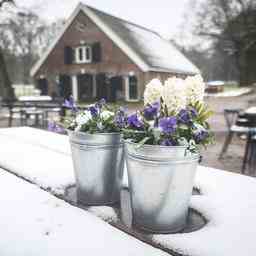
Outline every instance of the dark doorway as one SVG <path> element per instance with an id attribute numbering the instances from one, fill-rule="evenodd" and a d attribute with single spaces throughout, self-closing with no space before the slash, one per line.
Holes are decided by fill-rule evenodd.
<path id="1" fill-rule="evenodd" d="M 37 88 L 41 91 L 41 95 L 48 95 L 48 80 L 45 78 L 41 78 L 43 79 L 38 79 L 37 82 Z"/>
<path id="2" fill-rule="evenodd" d="M 123 86 L 123 80 L 121 76 L 115 76 L 117 77 L 112 77 L 110 80 L 110 86 L 109 101 L 111 102 L 115 102 L 117 100 L 122 99 L 123 95 L 122 96 Z"/>
<path id="3" fill-rule="evenodd" d="M 108 94 L 107 85 L 108 87 L 107 82 L 106 75 L 103 73 L 96 75 L 96 89 L 97 99 L 99 100 L 103 98 L 107 100 L 108 100 Z"/>
<path id="4" fill-rule="evenodd" d="M 59 84 L 60 96 L 66 99 L 68 99 L 72 94 L 72 81 L 70 76 L 68 75 L 60 75 L 59 80 Z"/>
<path id="5" fill-rule="evenodd" d="M 81 74 L 77 76 L 78 88 L 78 99 L 79 101 L 83 101 L 92 100 L 93 98 L 93 75 L 87 74 Z"/>

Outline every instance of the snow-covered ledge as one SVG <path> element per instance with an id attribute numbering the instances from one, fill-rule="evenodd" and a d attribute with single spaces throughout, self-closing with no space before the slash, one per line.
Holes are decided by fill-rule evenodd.
<path id="1" fill-rule="evenodd" d="M 196 186 L 200 188 L 201 194 L 192 196 L 191 203 L 191 207 L 195 209 L 204 215 L 208 221 L 206 225 L 201 229 L 195 232 L 183 234 L 161 235 L 143 235 L 143 239 L 168 250 L 176 252 L 182 255 L 209 256 L 219 256 L 233 255 L 231 256 L 252 255 L 256 249 L 256 244 L 254 240 L 256 236 L 256 224 L 255 220 L 256 212 L 256 201 L 254 198 L 256 194 L 256 179 L 219 170 L 199 166 L 196 178 Z M 0 149 L 0 166 L 8 165 L 12 172 L 29 180 L 44 188 L 48 188 L 52 193 L 63 191 L 75 182 L 73 179 L 69 146 L 67 137 L 29 128 L 15 128 L 11 129 L 0 129 L 0 136 L 1 142 Z M 106 220 L 114 223 L 120 221 L 115 209 L 111 207 L 95 207 L 88 209 L 94 214 Z M 24 147 L 30 155 L 30 165 L 28 156 L 23 159 L 24 154 Z M 57 162 L 53 169 L 51 162 L 54 158 Z M 10 162 L 11 159 L 18 159 L 14 161 Z M 58 171 L 54 170 L 58 165 Z"/>
<path id="2" fill-rule="evenodd" d="M 7 256 L 33 255 L 38 256 L 68 256 L 72 255 L 79 256 L 91 255 L 96 256 L 108 255 L 137 256 L 145 255 L 153 256 L 157 255 L 162 256 L 168 255 L 164 252 L 139 241 L 132 237 L 112 227 L 98 218 L 76 207 L 74 207 L 31 184 L 0 169 L 0 202 L 1 206 L 0 231 L 0 255 Z"/>

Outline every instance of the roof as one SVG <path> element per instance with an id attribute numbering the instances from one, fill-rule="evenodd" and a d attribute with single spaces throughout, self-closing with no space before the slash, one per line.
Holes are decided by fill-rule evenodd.
<path id="1" fill-rule="evenodd" d="M 143 72 L 151 71 L 162 72 L 178 73 L 191 75 L 200 73 L 199 69 L 191 62 L 169 41 L 160 36 L 158 33 L 149 29 L 125 20 L 116 17 L 96 9 L 80 3 L 66 23 L 66 24 L 60 34 L 49 48 L 34 66 L 31 70 L 31 74 L 33 77 L 44 62 L 62 36 L 81 10 L 110 38 Z"/>

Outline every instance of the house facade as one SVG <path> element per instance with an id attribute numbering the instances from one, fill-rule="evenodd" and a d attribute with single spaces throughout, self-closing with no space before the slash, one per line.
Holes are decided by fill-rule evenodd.
<path id="1" fill-rule="evenodd" d="M 157 77 L 162 81 L 171 76 L 183 76 L 198 74 L 199 70 L 168 41 L 164 39 L 158 34 L 151 30 L 113 16 L 80 3 L 67 22 L 60 34 L 48 49 L 32 68 L 31 74 L 42 94 L 67 98 L 71 95 L 78 101 L 93 101 L 97 99 L 104 98 L 110 102 L 114 102 L 118 100 L 131 101 L 138 101 L 142 99 L 145 86 L 150 80 Z"/>

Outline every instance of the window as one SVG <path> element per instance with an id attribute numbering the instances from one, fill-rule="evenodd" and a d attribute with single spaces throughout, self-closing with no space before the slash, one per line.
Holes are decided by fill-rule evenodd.
<path id="1" fill-rule="evenodd" d="M 75 49 L 75 62 L 79 64 L 82 63 L 90 63 L 92 60 L 92 51 L 90 46 L 80 46 L 76 48 Z"/>
<path id="2" fill-rule="evenodd" d="M 129 76 L 127 80 L 128 84 L 127 82 L 128 87 L 126 91 L 126 99 L 129 101 L 137 101 L 139 99 L 138 94 L 138 81 L 136 76 Z"/>

